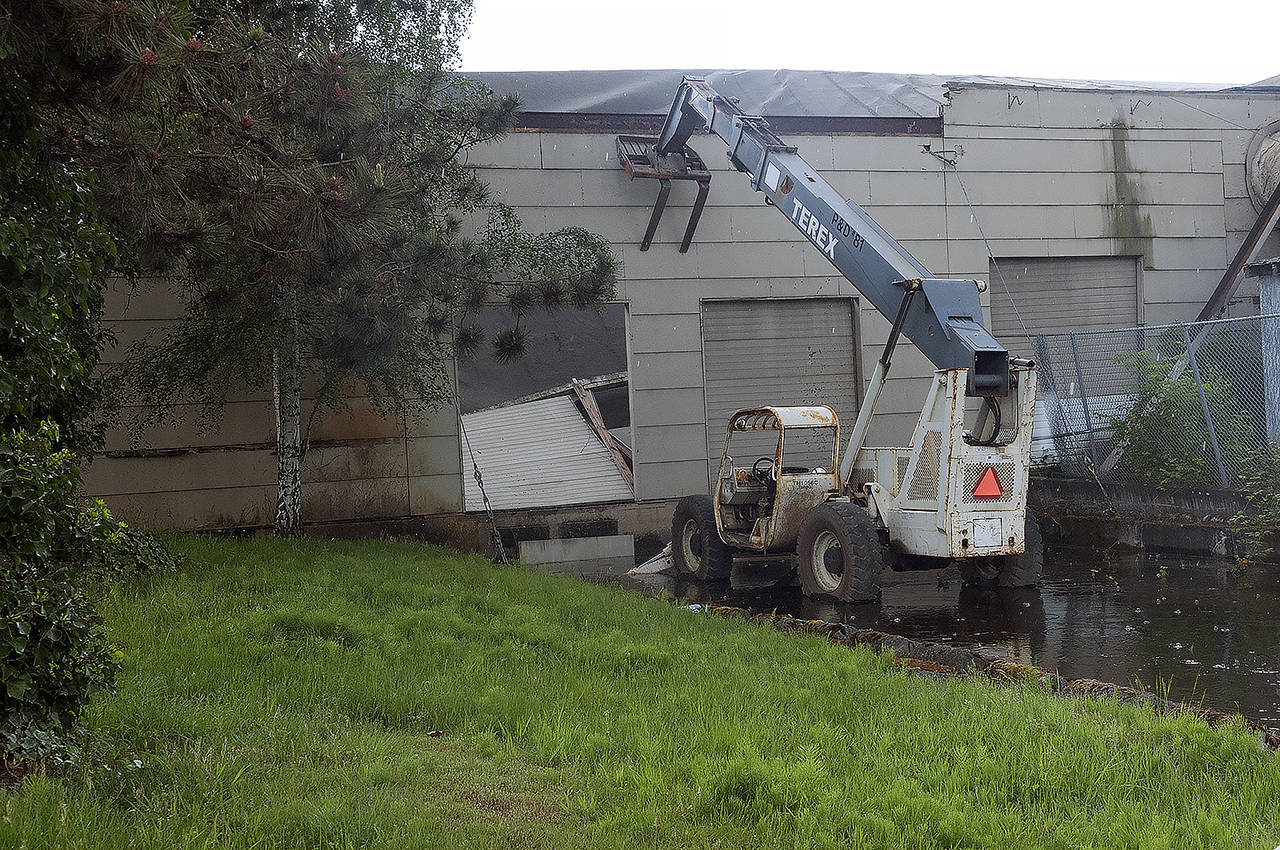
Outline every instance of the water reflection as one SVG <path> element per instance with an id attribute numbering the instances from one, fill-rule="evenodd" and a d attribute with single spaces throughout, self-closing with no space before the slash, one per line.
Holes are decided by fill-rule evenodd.
<path id="1" fill-rule="evenodd" d="M 1280 568 L 1252 567 L 1241 570 L 1231 561 L 1079 548 L 1059 548 L 1048 553 L 1044 585 L 1034 590 L 985 590 L 963 587 L 954 570 L 886 574 L 880 602 L 848 605 L 805 599 L 782 566 L 737 568 L 728 582 L 702 583 L 664 576 L 599 577 L 647 594 L 675 596 L 694 602 L 731 604 L 757 610 L 774 610 L 802 617 L 850 622 L 863 627 L 985 651 L 1075 676 L 1164 691 L 1173 699 L 1200 702 L 1222 710 L 1236 710 L 1267 725 L 1280 728 L 1280 636 L 1272 624 L 1280 602 Z"/>

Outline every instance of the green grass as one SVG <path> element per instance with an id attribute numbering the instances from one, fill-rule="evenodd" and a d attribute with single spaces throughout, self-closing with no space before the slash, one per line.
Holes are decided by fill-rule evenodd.
<path id="1" fill-rule="evenodd" d="M 7 847 L 826 847 L 1274 847 L 1280 843 L 1280 764 L 1241 725 L 1212 728 L 1187 717 L 1158 718 L 1142 708 L 1050 696 L 1030 686 L 1000 687 L 981 681 L 935 681 L 898 672 L 887 658 L 738 621 L 696 615 L 659 602 L 407 543 L 245 542 L 181 538 L 190 560 L 181 574 L 142 579 L 106 600 L 108 627 L 125 658 L 117 695 L 96 699 L 89 713 L 91 767 L 61 778 L 34 776 L 1 796 L 0 846 Z"/>

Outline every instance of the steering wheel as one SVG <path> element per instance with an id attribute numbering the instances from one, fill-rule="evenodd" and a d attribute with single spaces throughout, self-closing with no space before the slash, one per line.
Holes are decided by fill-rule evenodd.
<path id="1" fill-rule="evenodd" d="M 774 473 L 775 465 L 773 458 L 765 456 L 756 460 L 752 468 L 752 475 L 761 485 L 771 489 L 776 483 L 776 478 Z"/>

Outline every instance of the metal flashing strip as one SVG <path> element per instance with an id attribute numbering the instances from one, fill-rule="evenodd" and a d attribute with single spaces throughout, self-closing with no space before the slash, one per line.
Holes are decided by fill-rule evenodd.
<path id="1" fill-rule="evenodd" d="M 844 117 L 764 116 L 771 128 L 777 132 L 798 135 L 863 135 L 941 137 L 943 124 L 942 118 L 896 117 Z M 549 131 L 565 133 L 654 135 L 661 129 L 664 119 L 661 115 L 635 114 L 543 112 L 521 112 L 512 132 L 532 132 Z"/>

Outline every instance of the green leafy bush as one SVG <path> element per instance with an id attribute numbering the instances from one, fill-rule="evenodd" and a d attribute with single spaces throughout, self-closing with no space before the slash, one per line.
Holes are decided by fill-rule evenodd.
<path id="1" fill-rule="evenodd" d="M 1131 476 L 1163 490 L 1179 486 L 1221 486 L 1193 371 L 1186 366 L 1185 345 L 1164 340 L 1162 345 L 1133 352 L 1118 353 L 1115 359 L 1135 380 L 1127 413 L 1109 418 L 1117 443 L 1125 445 L 1121 468 Z M 1256 444 L 1254 430 L 1229 381 L 1222 379 L 1212 364 L 1201 364 L 1204 396 L 1215 426 L 1220 451 L 1224 457 L 1243 457 L 1251 453 Z"/>
<path id="2" fill-rule="evenodd" d="M 0 434 L 0 532 L 8 542 L 0 563 L 0 674 L 4 684 L 0 692 L 0 766 L 10 773 L 26 763 L 59 763 L 70 756 L 80 710 L 94 693 L 110 687 L 115 671 L 113 654 L 73 556 L 89 539 L 81 537 L 74 494 L 80 477 L 68 449 L 58 449 L 58 426 L 46 421 L 33 432 L 21 430 Z"/>
<path id="3" fill-rule="evenodd" d="M 80 475 L 68 448 L 58 448 L 58 426 L 44 421 L 34 433 L 21 430 L 0 434 L 0 532 L 8 546 L 0 556 L 0 743 L 0 772 L 12 773 L 34 763 L 59 764 L 74 755 L 79 713 L 94 693 L 111 688 L 116 669 L 115 653 L 106 638 L 94 605 L 96 595 L 112 581 L 176 567 L 176 558 L 162 543 L 146 533 L 115 521 L 101 501 L 79 504 L 76 493 Z"/>
<path id="4" fill-rule="evenodd" d="M 76 459 L 91 455 L 100 442 L 103 380 L 96 369 L 105 335 L 101 332 L 102 279 L 115 260 L 115 245 L 97 220 L 87 176 L 42 156 L 45 146 L 29 109 L 27 88 L 12 85 L 12 63 L 0 68 L 0 780 L 36 763 L 57 764 L 73 756 L 79 713 L 93 694 L 111 686 L 116 664 L 94 608 L 94 598 L 106 581 L 143 569 L 162 569 L 172 562 L 158 542 L 113 520 L 102 503 L 82 504 L 76 493 L 80 480 Z"/>
<path id="5" fill-rule="evenodd" d="M 79 507 L 71 548 L 71 558 L 77 564 L 83 580 L 91 585 L 104 586 L 110 582 L 129 579 L 141 574 L 172 571 L 178 567 L 180 560 L 170 548 L 150 533 L 114 519 L 103 500 L 95 499 Z"/>

